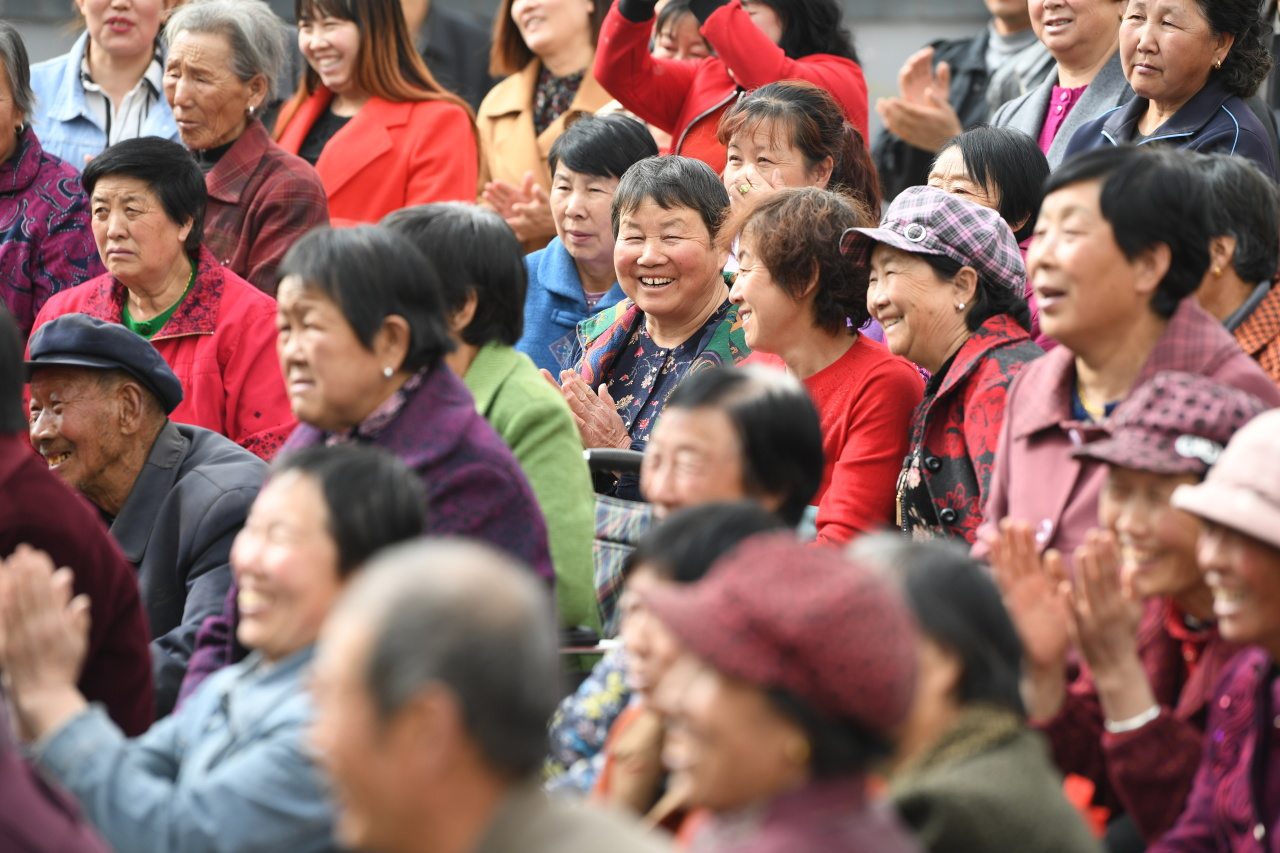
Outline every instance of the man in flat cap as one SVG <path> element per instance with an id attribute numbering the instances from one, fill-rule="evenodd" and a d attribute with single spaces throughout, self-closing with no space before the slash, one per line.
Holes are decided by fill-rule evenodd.
<path id="1" fill-rule="evenodd" d="M 199 626 L 206 616 L 219 612 L 230 584 L 229 557 L 231 546 L 266 475 L 268 467 L 257 457 L 212 430 L 171 422 L 167 416 L 181 401 L 184 393 L 176 375 L 149 342 L 120 325 L 79 314 L 67 314 L 39 328 L 29 342 L 30 441 L 51 469 L 95 505 L 129 561 L 133 563 L 150 623 L 158 715 L 167 714 L 174 705 Z"/>

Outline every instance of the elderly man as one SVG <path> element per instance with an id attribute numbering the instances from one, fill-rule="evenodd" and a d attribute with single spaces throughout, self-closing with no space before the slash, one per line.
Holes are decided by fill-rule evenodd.
<path id="1" fill-rule="evenodd" d="M 335 784 L 341 805 L 337 828 L 338 842 L 348 848 L 396 853 L 506 853 L 596 853 L 639 853 L 663 849 L 606 816 L 548 802 L 535 778 L 546 749 L 546 721 L 555 704 L 558 679 L 556 633 L 544 590 L 507 556 L 480 544 L 426 540 L 387 551 L 354 580 L 323 630 L 312 681 L 318 711 L 311 739 Z"/>
<path id="2" fill-rule="evenodd" d="M 267 467 L 260 459 L 224 437 L 203 428 L 173 423 L 167 418 L 184 396 L 179 379 L 149 342 L 120 325 L 79 314 L 67 314 L 38 329 L 29 344 L 31 442 L 53 471 L 95 505 L 129 561 L 134 564 L 150 626 L 158 715 L 172 710 L 200 624 L 206 616 L 219 612 L 230 583 L 229 556 L 231 546 L 266 475 Z"/>

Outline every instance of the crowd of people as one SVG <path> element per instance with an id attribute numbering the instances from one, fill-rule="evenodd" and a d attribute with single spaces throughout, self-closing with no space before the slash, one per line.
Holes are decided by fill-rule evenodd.
<path id="1" fill-rule="evenodd" d="M 834 0 L 503 0 L 489 36 L 462 15 L 420 0 L 297 0 L 288 25 L 262 0 L 75 0 L 85 29 L 66 55 L 32 65 L 16 27 L 0 24 L 0 210 L 0 839 L 32 853 L 711 851 L 718 853 L 1266 851 L 1280 830 L 1280 149 L 1267 100 L 1275 10 L 1255 0 L 984 0 L 991 22 L 973 38 L 933 42 L 904 61 L 897 95 L 870 102 L 850 22 Z"/>

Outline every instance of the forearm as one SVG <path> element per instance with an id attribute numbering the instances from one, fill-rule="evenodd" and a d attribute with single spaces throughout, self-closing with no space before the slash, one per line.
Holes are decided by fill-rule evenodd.
<path id="1" fill-rule="evenodd" d="M 1062 711 L 1067 699 L 1067 683 L 1065 662 L 1047 666 L 1027 666 L 1022 679 L 1022 693 L 1029 720 L 1034 723 L 1044 725 L 1054 720 Z"/>
<path id="2" fill-rule="evenodd" d="M 1158 704 L 1141 663 L 1136 653 L 1104 666 L 1093 665 L 1093 675 L 1100 703 L 1107 721 L 1115 723 L 1132 719 L 1150 710 Z"/>

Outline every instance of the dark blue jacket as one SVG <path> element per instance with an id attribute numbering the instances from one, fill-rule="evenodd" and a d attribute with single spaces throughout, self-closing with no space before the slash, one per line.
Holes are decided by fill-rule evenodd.
<path id="1" fill-rule="evenodd" d="M 1249 158 L 1275 181 L 1277 177 L 1277 152 L 1264 125 L 1242 98 L 1229 92 L 1218 76 L 1212 76 L 1207 84 L 1147 139 L 1137 144 L 1160 143 L 1173 147 L 1208 153 L 1221 153 Z M 1149 103 L 1147 99 L 1136 96 L 1125 105 L 1109 112 L 1079 128 L 1068 145 L 1065 157 L 1109 144 L 1116 146 L 1133 142 L 1137 126 Z"/>
<path id="2" fill-rule="evenodd" d="M 580 278 L 573 259 L 559 239 L 553 239 L 547 247 L 526 255 L 525 262 L 529 278 L 524 310 L 523 334 L 515 348 L 528 355 L 538 368 L 543 368 L 558 376 L 561 369 L 571 367 L 572 363 L 564 363 L 574 343 L 574 334 L 577 324 L 589 316 Z M 615 305 L 625 297 L 620 285 L 616 282 L 595 307 L 597 313 Z"/>

